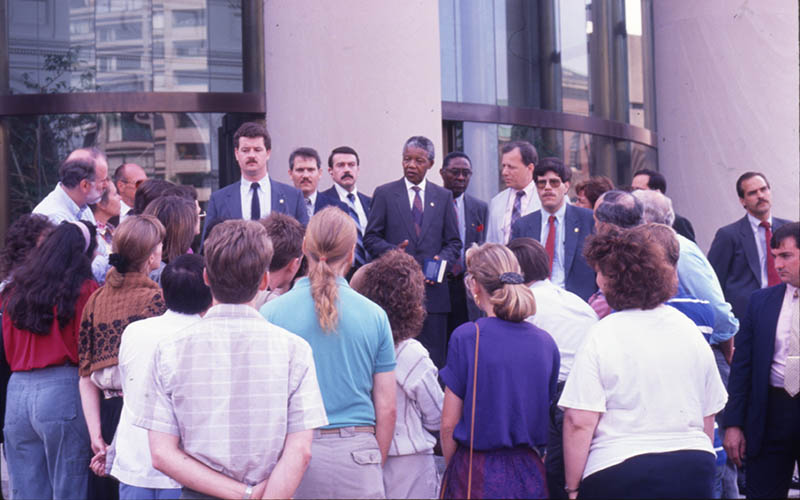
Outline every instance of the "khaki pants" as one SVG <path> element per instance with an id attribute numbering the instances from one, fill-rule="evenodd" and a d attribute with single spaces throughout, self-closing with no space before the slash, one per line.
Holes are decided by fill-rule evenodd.
<path id="1" fill-rule="evenodd" d="M 383 470 L 383 479 L 387 499 L 437 499 L 438 495 L 440 482 L 433 454 L 411 454 L 413 455 L 392 456 L 388 457 Z"/>

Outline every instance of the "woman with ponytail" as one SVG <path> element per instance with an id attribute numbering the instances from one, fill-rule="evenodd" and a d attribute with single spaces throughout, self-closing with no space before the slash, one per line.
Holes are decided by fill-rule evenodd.
<path id="1" fill-rule="evenodd" d="M 148 277 L 149 273 L 160 266 L 165 229 L 157 218 L 149 215 L 127 216 L 114 233 L 109 261 L 112 267 L 108 272 L 104 286 L 91 296 L 84 309 L 81 319 L 78 351 L 81 401 L 95 457 L 92 461 L 92 469 L 99 475 L 105 475 L 105 452 L 114 435 L 122 408 L 121 384 L 117 369 L 119 349 L 123 331 L 130 322 L 164 314 L 166 307 L 160 287 Z M 118 499 L 118 484 L 112 479 L 91 477 L 89 498 Z M 104 396 L 101 401 L 101 390 Z"/>
<path id="2" fill-rule="evenodd" d="M 321 392 L 329 422 L 328 426 L 314 431 L 311 461 L 294 498 L 385 498 L 381 465 L 386 459 L 394 428 L 396 411 L 393 338 L 386 313 L 377 305 L 351 289 L 344 277 L 351 265 L 357 240 L 357 230 L 353 219 L 340 209 L 329 206 L 310 219 L 302 249 L 309 264 L 308 277 L 298 280 L 290 291 L 264 305 L 260 311 L 267 320 L 300 336 L 311 345 Z"/>
<path id="3" fill-rule="evenodd" d="M 537 311 L 533 293 L 524 283 L 519 264 L 511 251 L 503 245 L 488 243 L 478 247 L 474 246 L 466 252 L 466 284 L 476 303 L 488 316 L 473 323 L 466 323 L 454 330 L 449 345 L 446 365 L 439 373 L 446 386 L 441 427 L 442 449 L 447 466 L 442 485 L 442 498 L 548 498 L 544 466 L 539 451 L 547 442 L 550 403 L 556 392 L 560 358 L 556 344 L 549 334 L 524 320 Z"/>
<path id="4" fill-rule="evenodd" d="M 79 321 L 85 305 L 98 286 L 92 278 L 91 263 L 97 245 L 95 229 L 89 222 L 62 222 L 50 232 L 38 247 L 34 248 L 22 264 L 15 268 L 2 295 L 3 310 L 2 326 L 5 355 L 12 371 L 7 390 L 8 403 L 4 428 L 5 446 L 12 498 L 86 498 L 91 454 L 90 442 L 78 395 L 78 339 Z"/>

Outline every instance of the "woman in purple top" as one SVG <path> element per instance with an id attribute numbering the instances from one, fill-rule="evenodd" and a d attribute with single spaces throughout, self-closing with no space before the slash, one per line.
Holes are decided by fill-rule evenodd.
<path id="1" fill-rule="evenodd" d="M 455 330 L 450 340 L 446 365 L 439 374 L 446 386 L 441 428 L 442 448 L 447 466 L 442 485 L 444 498 L 466 498 L 469 489 L 473 498 L 544 498 L 548 496 L 544 467 L 537 448 L 547 443 L 549 403 L 555 394 L 560 360 L 558 349 L 550 334 L 523 320 L 536 312 L 535 298 L 520 274 L 520 267 L 512 252 L 502 245 L 488 243 L 466 251 L 467 285 L 477 304 L 488 316 L 475 323 L 466 323 Z M 470 439 L 473 410 L 473 391 L 475 391 L 474 428 L 470 477 Z M 476 342 L 478 360 L 476 373 Z"/>

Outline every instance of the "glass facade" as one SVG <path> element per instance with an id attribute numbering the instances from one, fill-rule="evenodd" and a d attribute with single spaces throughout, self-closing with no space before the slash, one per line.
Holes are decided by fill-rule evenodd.
<path id="1" fill-rule="evenodd" d="M 499 148 L 508 140 L 526 139 L 537 147 L 540 157 L 559 156 L 573 170 L 573 184 L 592 175 L 608 175 L 617 184 L 629 184 L 631 172 L 639 168 L 656 168 L 655 141 L 640 143 L 618 130 L 655 132 L 655 109 L 652 70 L 651 8 L 649 0 L 544 0 L 533 2 L 522 0 L 479 0 L 468 2 L 440 0 L 440 20 L 443 102 L 460 111 L 455 119 L 444 112 L 446 136 L 451 138 L 448 150 L 464 150 L 473 160 L 473 181 L 468 189 L 485 200 L 504 187 L 499 174 Z M 522 121 L 493 122 L 485 117 L 487 110 L 513 111 L 506 116 L 532 116 L 545 125 Z M 475 119 L 464 119 L 476 108 Z"/>

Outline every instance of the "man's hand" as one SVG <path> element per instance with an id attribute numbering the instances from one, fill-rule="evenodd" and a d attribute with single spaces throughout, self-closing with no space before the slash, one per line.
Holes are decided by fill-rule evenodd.
<path id="1" fill-rule="evenodd" d="M 434 285 L 438 284 L 436 281 L 425 279 L 425 283 L 430 285 Z M 437 261 L 441 258 L 437 255 L 436 254 L 432 259 Z"/>
<path id="2" fill-rule="evenodd" d="M 409 240 L 406 239 L 397 245 L 398 248 L 404 251 L 406 251 L 405 250 L 409 243 Z"/>
<path id="3" fill-rule="evenodd" d="M 96 453 L 91 460 L 89 466 L 93 473 L 98 476 L 102 477 L 106 477 L 106 452 L 104 449 L 103 451 Z"/>
<path id="4" fill-rule="evenodd" d="M 741 467 L 742 463 L 745 458 L 746 441 L 742 429 L 739 427 L 728 427 L 726 430 L 723 443 L 724 448 L 729 457 L 737 466 Z"/>

